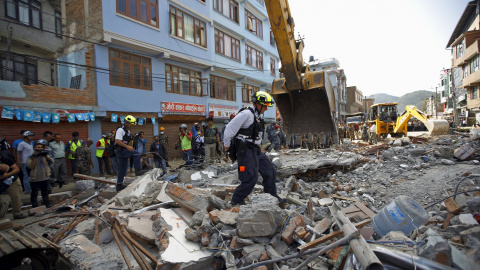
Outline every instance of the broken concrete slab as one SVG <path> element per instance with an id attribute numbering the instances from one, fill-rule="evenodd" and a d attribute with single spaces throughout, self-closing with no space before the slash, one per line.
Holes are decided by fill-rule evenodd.
<path id="1" fill-rule="evenodd" d="M 167 186 L 165 190 L 166 194 L 177 203 L 182 206 L 194 212 L 204 209 L 208 209 L 209 203 L 205 193 L 201 194 L 198 190 L 193 190 L 191 191 L 198 194 L 194 194 L 179 185 L 168 182 Z"/>
<path id="2" fill-rule="evenodd" d="M 80 269 L 117 269 L 125 262 L 113 259 L 106 256 L 103 252 L 101 246 L 96 245 L 86 237 L 82 235 L 76 235 L 60 243 L 60 246 L 69 254 L 71 259 L 76 265 Z"/>
<path id="3" fill-rule="evenodd" d="M 156 239 L 155 233 L 152 228 L 153 222 L 151 218 L 157 211 L 153 210 L 154 211 L 146 211 L 142 213 L 127 218 L 128 225 L 127 230 L 132 237 L 134 239 L 138 242 L 147 243 L 145 244 L 155 245 L 155 237 Z"/>
<path id="4" fill-rule="evenodd" d="M 255 261 L 259 261 L 261 256 L 265 253 L 266 253 L 265 247 L 263 245 L 257 244 L 252 244 L 254 245 L 245 246 L 242 251 L 242 255 L 246 258 L 246 262 L 247 264 L 251 264 Z"/>

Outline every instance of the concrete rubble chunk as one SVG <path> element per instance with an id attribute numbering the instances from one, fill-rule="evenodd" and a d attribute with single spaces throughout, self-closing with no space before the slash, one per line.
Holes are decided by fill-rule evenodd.
<path id="1" fill-rule="evenodd" d="M 465 160 L 467 159 L 475 153 L 478 151 L 474 149 L 474 148 L 467 144 L 465 144 L 460 147 L 456 149 L 455 148 L 454 155 L 455 157 L 460 160 Z"/>
<path id="2" fill-rule="evenodd" d="M 472 212 L 480 212 L 480 196 L 475 196 L 467 201 L 467 205 L 469 210 Z"/>
<path id="3" fill-rule="evenodd" d="M 466 246 L 472 249 L 479 249 L 480 251 L 480 226 L 476 226 L 476 227 L 460 232 L 460 236 L 462 240 Z"/>
<path id="4" fill-rule="evenodd" d="M 455 162 L 451 160 L 445 159 L 441 159 L 441 162 L 446 165 L 455 165 Z"/>
<path id="5" fill-rule="evenodd" d="M 195 194 L 191 193 L 197 191 L 193 189 L 189 191 L 179 185 L 168 182 L 165 192 L 171 198 L 176 202 L 182 206 L 194 212 L 196 212 L 203 209 L 207 209 L 209 205 L 208 199 L 206 194 L 201 194 L 199 193 Z"/>
<path id="6" fill-rule="evenodd" d="M 127 218 L 128 223 L 127 230 L 130 234 L 137 242 L 141 242 L 146 244 L 155 245 L 155 237 L 156 239 L 155 233 L 152 228 L 153 223 L 154 221 L 150 219 L 157 211 L 147 211 Z"/>
<path id="7" fill-rule="evenodd" d="M 418 255 L 420 256 L 445 265 L 450 266 L 452 265 L 452 257 L 450 244 L 442 237 L 436 232 L 431 229 L 428 229 L 422 238 L 426 240 L 426 244 L 419 247 L 418 250 Z"/>
<path id="8" fill-rule="evenodd" d="M 246 205 L 242 205 L 239 210 L 237 221 L 237 225 L 238 235 L 242 237 L 247 237 L 268 236 L 273 235 L 277 230 L 278 225 L 275 219 L 275 208 L 261 205 L 260 206 Z"/>
<path id="9" fill-rule="evenodd" d="M 251 264 L 255 261 L 258 261 L 260 258 L 266 251 L 264 246 L 259 244 L 255 244 L 253 245 L 245 246 L 242 251 L 242 255 L 246 258 L 246 262 L 247 264 Z"/>
<path id="10" fill-rule="evenodd" d="M 95 244 L 83 235 L 76 235 L 60 243 L 60 245 L 71 257 L 71 259 L 79 269 L 118 269 L 120 265 L 122 265 L 126 262 L 110 258 L 112 257 L 107 257 L 99 246 Z"/>
<path id="11" fill-rule="evenodd" d="M 219 219 L 219 221 L 225 224 L 231 225 L 235 225 L 237 223 L 237 219 L 239 214 L 234 212 L 225 210 L 221 210 L 217 215 Z"/>

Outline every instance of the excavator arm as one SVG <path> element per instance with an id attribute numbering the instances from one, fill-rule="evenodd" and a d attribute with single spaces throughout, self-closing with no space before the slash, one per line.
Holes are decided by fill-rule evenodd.
<path id="1" fill-rule="evenodd" d="M 407 124 L 412 116 L 423 122 L 429 131 L 430 135 L 436 135 L 447 134 L 449 130 L 449 125 L 448 121 L 444 120 L 429 120 L 423 112 L 419 110 L 413 105 L 406 105 L 405 111 L 397 117 L 396 127 L 395 125 L 394 133 L 402 133 L 407 134 Z"/>
<path id="2" fill-rule="evenodd" d="M 334 90 L 329 79 L 325 77 L 325 71 L 312 72 L 307 64 L 305 65 L 302 53 L 304 46 L 303 39 L 295 40 L 294 33 L 294 21 L 291 15 L 287 0 L 265 0 L 265 4 L 269 17 L 273 34 L 281 62 L 280 72 L 284 74 L 284 78 L 274 80 L 272 86 L 272 92 L 283 119 L 283 128 L 287 134 L 316 133 L 325 132 L 329 132 L 335 135 L 337 131 L 335 123 L 335 97 Z"/>

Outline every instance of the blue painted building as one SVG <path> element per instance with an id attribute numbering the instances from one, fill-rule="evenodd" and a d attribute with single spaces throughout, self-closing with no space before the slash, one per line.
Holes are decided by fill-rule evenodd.
<path id="1" fill-rule="evenodd" d="M 260 90 L 271 92 L 271 84 L 278 75 L 279 58 L 270 29 L 270 24 L 263 0 L 148 0 L 112 0 L 94 1 L 67 2 L 66 10 L 73 9 L 77 12 L 83 11 L 77 4 L 84 3 L 83 10 L 93 10 L 83 14 L 86 27 L 78 27 L 78 31 L 94 40 L 94 56 L 97 97 L 99 111 L 96 121 L 89 124 L 89 136 L 95 140 L 100 139 L 101 132 L 110 131 L 121 124 L 111 122 L 111 114 L 122 115 L 130 114 L 146 119 L 145 125 L 135 127 L 135 131 L 144 131 L 149 145 L 160 127 L 164 126 L 170 138 L 169 149 L 173 156 L 180 155 L 173 148 L 178 132 L 178 125 L 185 122 L 191 127 L 194 122 L 203 122 L 209 115 L 214 117 L 216 126 L 220 128 L 229 115 L 250 104 L 250 96 L 252 92 Z M 81 45 L 77 44 L 68 47 L 65 59 L 76 59 L 71 57 Z M 265 113 L 265 120 L 275 120 L 276 110 L 274 106 Z"/>

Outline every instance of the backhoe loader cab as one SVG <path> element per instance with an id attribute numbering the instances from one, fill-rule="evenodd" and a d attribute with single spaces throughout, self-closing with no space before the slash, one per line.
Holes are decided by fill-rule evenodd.
<path id="1" fill-rule="evenodd" d="M 396 124 L 398 113 L 397 103 L 378 103 L 380 104 L 375 104 L 370 107 L 369 116 L 369 122 L 375 122 L 376 128 L 376 134 L 382 136 L 387 136 L 387 134 L 393 134 Z"/>

